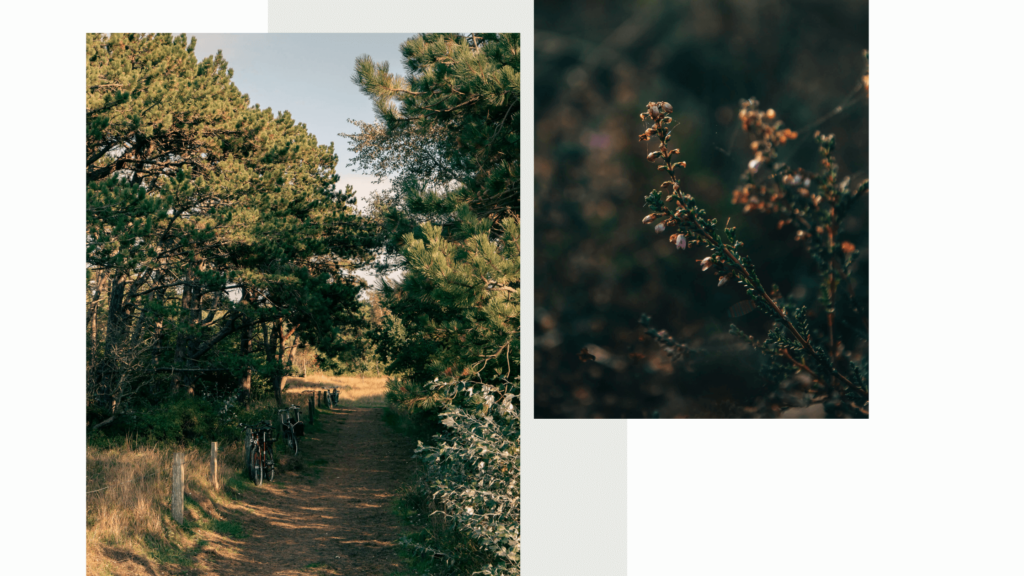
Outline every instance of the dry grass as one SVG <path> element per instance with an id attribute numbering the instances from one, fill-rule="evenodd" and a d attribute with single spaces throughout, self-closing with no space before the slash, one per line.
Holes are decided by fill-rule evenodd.
<path id="1" fill-rule="evenodd" d="M 87 447 L 87 574 L 111 574 L 137 565 L 149 571 L 165 559 L 159 556 L 192 547 L 195 542 L 170 518 L 171 484 L 171 464 L 175 449 L 127 445 L 115 448 Z M 210 518 L 222 520 L 213 503 L 222 498 L 225 484 L 239 469 L 237 449 L 221 450 L 218 476 L 221 492 L 214 491 L 210 475 L 210 457 L 208 451 L 194 448 L 178 448 L 184 455 L 186 507 L 186 525 Z"/>
<path id="2" fill-rule="evenodd" d="M 386 391 L 386 384 L 387 378 L 381 377 L 335 376 L 317 375 L 304 378 L 292 377 L 287 379 L 285 391 L 291 393 L 300 394 L 318 390 L 329 390 L 337 388 L 339 392 L 339 398 L 343 402 L 353 406 L 366 407 L 384 407 L 386 404 L 384 395 Z"/>

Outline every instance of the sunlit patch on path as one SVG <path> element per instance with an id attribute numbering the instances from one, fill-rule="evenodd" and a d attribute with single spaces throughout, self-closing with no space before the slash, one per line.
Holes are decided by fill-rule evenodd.
<path id="1" fill-rule="evenodd" d="M 356 407 L 321 411 L 322 431 L 307 434 L 301 445 L 302 469 L 283 472 L 275 480 L 245 494 L 242 499 L 229 504 L 224 514 L 245 527 L 249 537 L 235 540 L 212 534 L 200 559 L 200 573 L 229 576 L 246 574 L 277 575 L 381 575 L 397 571 L 403 566 L 395 548 L 403 528 L 390 508 L 396 492 L 408 479 L 414 465 L 412 458 L 413 442 L 383 424 L 381 407 Z"/>

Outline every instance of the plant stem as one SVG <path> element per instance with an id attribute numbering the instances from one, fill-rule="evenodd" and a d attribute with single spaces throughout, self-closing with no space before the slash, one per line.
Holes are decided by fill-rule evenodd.
<path id="1" fill-rule="evenodd" d="M 773 299 L 767 293 L 763 287 L 742 264 L 736 256 L 722 243 L 701 227 L 700 232 L 709 245 L 717 245 L 742 273 L 747 284 L 751 286 L 756 286 L 765 302 L 769 304 L 780 321 L 784 323 L 790 332 L 797 340 L 812 356 L 816 354 L 810 342 L 800 333 Z M 674 197 L 681 188 L 671 162 L 671 151 L 667 148 L 660 118 L 654 120 L 660 145 L 661 159 L 670 178 L 674 185 L 673 193 Z M 831 366 L 832 375 L 839 378 L 849 387 L 867 397 L 867 393 L 861 388 L 856 386 L 848 379 Z M 682 204 L 676 196 L 676 204 Z"/>

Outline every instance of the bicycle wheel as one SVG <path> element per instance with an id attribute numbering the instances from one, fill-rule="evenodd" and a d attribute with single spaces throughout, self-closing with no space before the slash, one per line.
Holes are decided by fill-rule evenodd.
<path id="1" fill-rule="evenodd" d="M 255 485 L 258 486 L 262 485 L 263 474 L 262 454 L 258 446 L 254 446 L 252 449 L 250 464 L 251 477 Z"/>
<path id="2" fill-rule="evenodd" d="M 287 429 L 286 434 L 287 444 L 289 449 L 294 455 L 298 455 L 298 441 L 292 429 Z"/>
<path id="3" fill-rule="evenodd" d="M 275 472 L 272 447 L 268 444 L 264 459 L 264 475 L 268 482 L 272 482 L 274 478 Z"/>

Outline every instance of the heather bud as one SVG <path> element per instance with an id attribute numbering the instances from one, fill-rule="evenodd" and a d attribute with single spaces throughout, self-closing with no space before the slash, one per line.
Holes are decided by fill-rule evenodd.
<path id="1" fill-rule="evenodd" d="M 701 271 L 707 271 L 710 266 L 711 266 L 712 258 L 709 256 L 701 260 Z"/>
<path id="2" fill-rule="evenodd" d="M 687 244 L 686 238 L 684 234 L 679 234 L 675 236 L 674 243 L 677 249 L 685 249 Z"/>
<path id="3" fill-rule="evenodd" d="M 655 226 L 655 229 L 656 233 L 661 233 L 665 231 L 666 227 L 664 223 L 660 223 Z"/>
<path id="4" fill-rule="evenodd" d="M 670 114 L 674 111 L 672 105 L 666 102 L 662 102 L 663 106 L 666 112 Z"/>
<path id="5" fill-rule="evenodd" d="M 647 160 L 650 162 L 655 162 L 658 158 L 662 156 L 662 154 L 660 151 L 656 151 L 649 154 L 648 153 Z"/>
<path id="6" fill-rule="evenodd" d="M 641 222 L 644 224 L 649 224 L 653 222 L 656 219 L 657 215 L 653 213 L 644 217 L 643 221 Z"/>
<path id="7" fill-rule="evenodd" d="M 728 275 L 724 275 L 719 277 L 718 282 L 718 287 L 722 286 L 726 283 L 728 279 Z"/>

